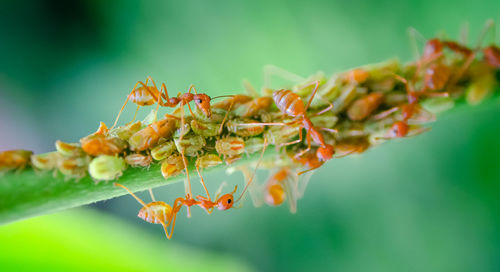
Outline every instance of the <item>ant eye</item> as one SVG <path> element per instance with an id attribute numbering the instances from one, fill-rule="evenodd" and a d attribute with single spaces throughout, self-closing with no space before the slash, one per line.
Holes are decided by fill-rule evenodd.
<path id="1" fill-rule="evenodd" d="M 231 203 L 231 199 L 228 199 L 227 202 L 229 205 Z"/>
<path id="2" fill-rule="evenodd" d="M 202 100 L 201 99 L 197 99 L 196 98 L 195 103 L 200 104 L 202 103 Z"/>

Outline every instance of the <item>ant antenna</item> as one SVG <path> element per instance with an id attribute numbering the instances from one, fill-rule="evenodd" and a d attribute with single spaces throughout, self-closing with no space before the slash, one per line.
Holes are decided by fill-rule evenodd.
<path id="1" fill-rule="evenodd" d="M 213 99 L 227 97 L 234 97 L 234 95 L 220 95 L 222 96 L 217 96 L 210 98 Z"/>
<path id="2" fill-rule="evenodd" d="M 240 196 L 235 202 L 236 203 L 240 201 L 240 200 L 243 196 L 246 191 L 251 183 L 252 183 L 255 177 L 256 173 L 257 170 L 261 162 L 267 146 L 267 139 L 265 136 L 264 141 L 264 146 L 260 156 L 259 160 L 256 165 L 255 169 L 252 176 L 250 180 L 246 185 Z"/>

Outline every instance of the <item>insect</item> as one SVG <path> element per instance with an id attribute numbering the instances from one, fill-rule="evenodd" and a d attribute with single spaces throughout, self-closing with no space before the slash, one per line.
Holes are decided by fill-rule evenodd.
<path id="1" fill-rule="evenodd" d="M 166 116 L 165 118 L 157 121 L 138 131 L 131 136 L 128 141 L 130 146 L 130 149 L 134 151 L 143 151 L 150 148 L 154 147 L 158 143 L 161 138 L 166 138 L 173 134 L 176 128 L 177 120 L 170 116 Z"/>
<path id="2" fill-rule="evenodd" d="M 58 152 L 48 152 L 50 153 L 41 154 L 31 155 L 31 163 L 35 169 L 46 171 L 51 170 L 55 170 L 57 166 L 58 161 L 61 156 L 62 155 Z"/>
<path id="3" fill-rule="evenodd" d="M 97 182 L 103 180 L 111 180 L 116 179 L 121 176 L 123 172 L 127 167 L 126 161 L 123 158 L 114 156 L 106 155 L 100 155 L 92 160 L 88 166 L 88 170 L 91 177 Z"/>
<path id="4" fill-rule="evenodd" d="M 158 89 L 154 80 L 149 75 L 145 82 L 139 81 L 137 82 L 125 101 L 116 118 L 112 128 L 115 127 L 121 114 L 129 100 L 138 105 L 137 107 L 136 114 L 140 106 L 148 106 L 157 103 L 157 113 L 159 106 L 166 107 L 175 107 L 180 104 L 181 109 L 185 105 L 187 105 L 192 115 L 193 115 L 189 102 L 194 101 L 196 105 L 206 116 L 210 117 L 211 113 L 210 103 L 211 99 L 207 94 L 198 94 L 196 89 L 193 84 L 189 87 L 188 92 L 183 94 L 179 93 L 177 97 L 169 97 L 165 83 L 162 83 L 160 90 Z M 148 85 L 150 80 L 153 86 Z M 190 93 L 194 90 L 194 94 Z"/>
<path id="5" fill-rule="evenodd" d="M 197 196 L 197 199 L 193 199 L 189 194 L 184 198 L 177 198 L 174 202 L 173 207 L 162 201 L 156 201 L 151 191 L 152 202 L 147 204 L 143 200 L 138 197 L 129 189 L 123 185 L 115 182 L 114 185 L 123 188 L 139 202 L 143 206 L 138 213 L 138 217 L 149 223 L 162 225 L 167 239 L 171 239 L 175 226 L 177 214 L 183 206 L 189 207 L 194 206 L 199 206 L 206 210 L 209 214 L 216 208 L 220 210 L 227 210 L 232 208 L 234 204 L 238 202 L 244 195 L 249 186 L 252 182 L 253 178 L 247 182 L 247 183 L 239 198 L 235 201 L 233 196 L 237 189 L 237 185 L 233 192 L 219 196 L 219 194 L 216 195 L 216 201 L 212 202 L 207 194 L 207 197 Z M 266 148 L 266 144 L 262 151 L 261 156 L 255 170 L 254 175 L 261 161 Z M 171 228 L 169 233 L 168 229 L 169 225 Z M 219 190 L 223 187 L 221 186 Z"/>
<path id="6" fill-rule="evenodd" d="M 362 120 L 366 118 L 375 110 L 376 110 L 383 101 L 383 94 L 378 92 L 374 92 L 360 98 L 351 104 L 347 110 L 347 114 L 350 119 L 354 121 L 358 121 Z"/>
<path id="7" fill-rule="evenodd" d="M 484 58 L 487 63 L 493 67 L 497 69 L 499 69 L 500 67 L 500 48 L 494 45 L 490 45 L 490 46 L 484 48 L 483 51 Z"/>
<path id="8" fill-rule="evenodd" d="M 285 115 L 294 118 L 292 121 L 285 123 L 254 123 L 238 124 L 243 126 L 248 125 L 253 125 L 257 124 L 264 125 L 275 125 L 286 126 L 298 123 L 300 128 L 304 128 L 307 132 L 306 136 L 307 148 L 296 154 L 296 157 L 300 157 L 311 149 L 311 142 L 313 141 L 321 146 L 317 150 L 317 155 L 320 160 L 325 161 L 331 159 L 334 153 L 334 148 L 331 144 L 326 144 L 322 135 L 319 130 L 326 130 L 331 132 L 335 132 L 335 130 L 315 127 L 306 114 L 306 112 L 314 97 L 319 86 L 319 81 L 315 81 L 303 87 L 314 86 L 311 96 L 308 102 L 305 106 L 299 95 L 289 90 L 284 89 L 273 92 L 272 96 L 275 103 L 279 110 Z M 299 129 L 299 139 L 291 142 L 281 144 L 280 147 L 302 142 L 302 129 Z M 320 115 L 328 111 L 334 107 L 331 103 L 329 106 L 314 115 Z"/>
<path id="9" fill-rule="evenodd" d="M 8 171 L 16 169 L 21 170 L 28 166 L 30 162 L 30 158 L 33 153 L 32 151 L 24 150 L 7 150 L 9 151 L 4 151 L 0 153 L 0 172 Z"/>
<path id="10" fill-rule="evenodd" d="M 124 158 L 126 163 L 131 166 L 134 167 L 148 167 L 152 162 L 152 156 L 148 154 L 144 155 L 144 154 L 137 153 L 133 153 L 128 155 Z"/>
<path id="11" fill-rule="evenodd" d="M 264 126 L 260 125 L 248 126 L 240 126 L 237 124 L 244 123 L 254 123 L 258 122 L 256 120 L 248 119 L 243 120 L 239 119 L 232 119 L 234 120 L 229 120 L 226 124 L 227 130 L 232 133 L 242 137 L 249 137 L 258 135 L 264 132 Z"/>
<path id="12" fill-rule="evenodd" d="M 229 136 L 227 137 L 221 138 L 216 141 L 215 146 L 216 150 L 218 154 L 223 156 L 227 163 L 227 159 L 238 157 L 245 151 L 245 143 L 243 139 L 239 137 Z"/>
<path id="13" fill-rule="evenodd" d="M 99 127 L 97 131 L 90 135 L 80 139 L 81 147 L 86 153 L 93 156 L 104 155 L 115 155 L 120 153 L 124 151 L 127 146 L 127 142 L 124 140 L 116 136 L 109 135 L 109 131 L 105 123 L 101 122 Z"/>

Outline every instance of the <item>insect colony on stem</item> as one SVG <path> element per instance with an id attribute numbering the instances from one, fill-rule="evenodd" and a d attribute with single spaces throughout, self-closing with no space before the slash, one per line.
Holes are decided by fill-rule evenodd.
<path id="1" fill-rule="evenodd" d="M 128 167 L 148 168 L 159 163 L 161 175 L 166 179 L 185 173 L 185 195 L 176 199 L 171 206 L 165 202 L 155 200 L 150 189 L 153 201 L 147 204 L 122 184 L 114 183 L 128 191 L 142 206 L 138 216 L 147 222 L 162 225 L 168 238 L 173 234 L 177 214 L 184 205 L 188 209 L 198 206 L 210 214 L 214 209 L 225 210 L 235 207 L 248 191 L 255 206 L 266 203 L 272 207 L 287 202 L 291 212 L 297 211 L 297 200 L 302 197 L 313 171 L 332 159 L 363 152 L 370 147 L 390 139 L 412 136 L 430 130 L 424 125 L 435 120 L 434 109 L 464 97 L 469 104 L 477 104 L 490 95 L 498 84 L 498 71 L 500 67 L 500 49 L 494 44 L 481 48 L 484 32 L 475 48 L 466 47 L 466 43 L 440 39 L 431 39 L 425 42 L 423 53 L 414 62 L 404 65 L 395 60 L 357 68 L 327 78 L 321 73 L 305 79 L 275 67 L 267 66 L 261 95 L 247 82 L 243 82 L 248 94 L 232 94 L 215 104 L 207 94 L 199 93 L 192 84 L 186 92 L 170 97 L 163 82 L 159 90 L 154 80 L 149 76 L 145 82 L 138 81 L 127 97 L 110 129 L 102 121 L 96 132 L 80 139 L 80 143 L 55 142 L 57 151 L 38 155 L 22 150 L 13 150 L 0 153 L 0 173 L 32 167 L 38 172 L 52 171 L 54 175 L 63 174 L 66 179 L 80 180 L 88 173 L 95 182 L 117 180 Z M 245 178 L 245 188 L 235 200 L 236 187 L 231 193 L 221 195 L 220 190 L 212 200 L 202 175 L 202 169 L 222 164 L 230 165 L 231 171 L 240 170 Z M 117 126 L 121 114 L 129 101 L 138 105 L 133 120 L 124 125 Z M 205 195 L 194 196 L 189 175 L 189 165 L 194 165 Z M 294 83 L 290 89 L 271 89 L 271 76 L 279 76 Z M 232 164 L 243 157 L 260 153 L 260 159 L 251 167 Z M 154 105 L 154 110 L 142 121 L 136 121 L 137 109 Z M 255 174 L 259 167 L 271 172 L 266 182 L 260 183 Z M 275 146 L 276 152 L 263 159 L 267 145 Z M 159 107 L 173 108 L 172 112 L 159 118 Z M 185 114 L 185 105 L 189 114 Z"/>

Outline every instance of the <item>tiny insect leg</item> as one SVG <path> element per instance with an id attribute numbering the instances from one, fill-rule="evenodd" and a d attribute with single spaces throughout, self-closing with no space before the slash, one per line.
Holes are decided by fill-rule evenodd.
<path id="1" fill-rule="evenodd" d="M 306 105 L 304 110 L 307 111 L 307 110 L 312 102 L 313 99 L 316 94 L 317 91 L 319 87 L 319 83 L 321 83 L 317 80 L 318 81 L 315 81 L 302 87 L 301 89 L 304 89 L 310 86 L 315 86 L 309 99 L 308 103 Z M 333 108 L 333 105 L 332 106 Z"/>
<path id="2" fill-rule="evenodd" d="M 180 149 L 181 158 L 182 158 L 186 173 L 185 185 L 186 193 L 190 196 L 192 196 L 192 191 L 189 173 L 187 160 L 184 153 L 184 150 Z M 181 133 L 179 138 L 179 142 L 181 142 L 183 138 L 184 132 L 184 121 L 185 123 L 184 114 L 184 106 L 182 102 L 180 106 L 181 112 Z M 191 207 L 187 207 L 188 213 L 188 217 L 191 217 L 190 208 Z"/>
<path id="3" fill-rule="evenodd" d="M 264 81 L 263 87 L 266 88 L 271 88 L 271 80 L 273 76 L 275 76 L 289 81 L 293 83 L 297 83 L 304 82 L 305 78 L 302 77 L 286 70 L 282 68 L 272 65 L 265 65 L 263 69 Z"/>
<path id="4" fill-rule="evenodd" d="M 254 87 L 248 80 L 244 79 L 242 82 L 242 84 L 247 94 L 248 94 L 252 97 L 259 97 L 259 95 L 255 88 Z"/>
<path id="5" fill-rule="evenodd" d="M 196 165 L 196 169 L 198 174 L 200 178 L 200 182 L 202 185 L 206 193 L 208 200 L 211 201 L 211 199 L 207 188 L 203 178 L 199 169 L 198 165 Z"/>
<path id="6" fill-rule="evenodd" d="M 267 143 L 267 138 L 264 138 L 264 145 L 259 159 L 256 165 L 252 176 L 248 182 L 247 182 L 245 187 L 238 199 L 234 202 L 236 203 L 239 202 L 244 195 L 249 186 L 251 185 L 256 175 L 256 173 L 261 162 L 266 149 L 268 144 Z M 234 193 L 236 191 L 236 187 L 235 189 Z"/>
<path id="7" fill-rule="evenodd" d="M 424 43 L 425 43 L 426 39 L 425 38 L 419 31 L 412 27 L 408 27 L 407 32 L 409 37 L 410 45 L 412 49 L 414 56 L 415 59 L 420 59 L 420 54 L 419 50 L 418 41 L 416 40 L 419 40 Z"/>
<path id="8" fill-rule="evenodd" d="M 464 44 L 465 46 L 468 42 L 469 28 L 469 23 L 467 22 L 465 22 L 461 25 L 460 30 L 460 43 Z"/>
<path id="9" fill-rule="evenodd" d="M 295 155 L 294 157 L 297 158 L 301 157 L 304 154 L 308 152 L 311 148 L 311 137 L 309 131 L 308 131 L 306 135 L 306 141 L 308 145 L 308 147 Z"/>
<path id="10" fill-rule="evenodd" d="M 223 129 L 224 124 L 234 104 L 235 100 L 233 98 L 228 109 L 225 115 L 223 120 L 222 121 L 218 131 L 218 134 L 221 134 Z"/>

